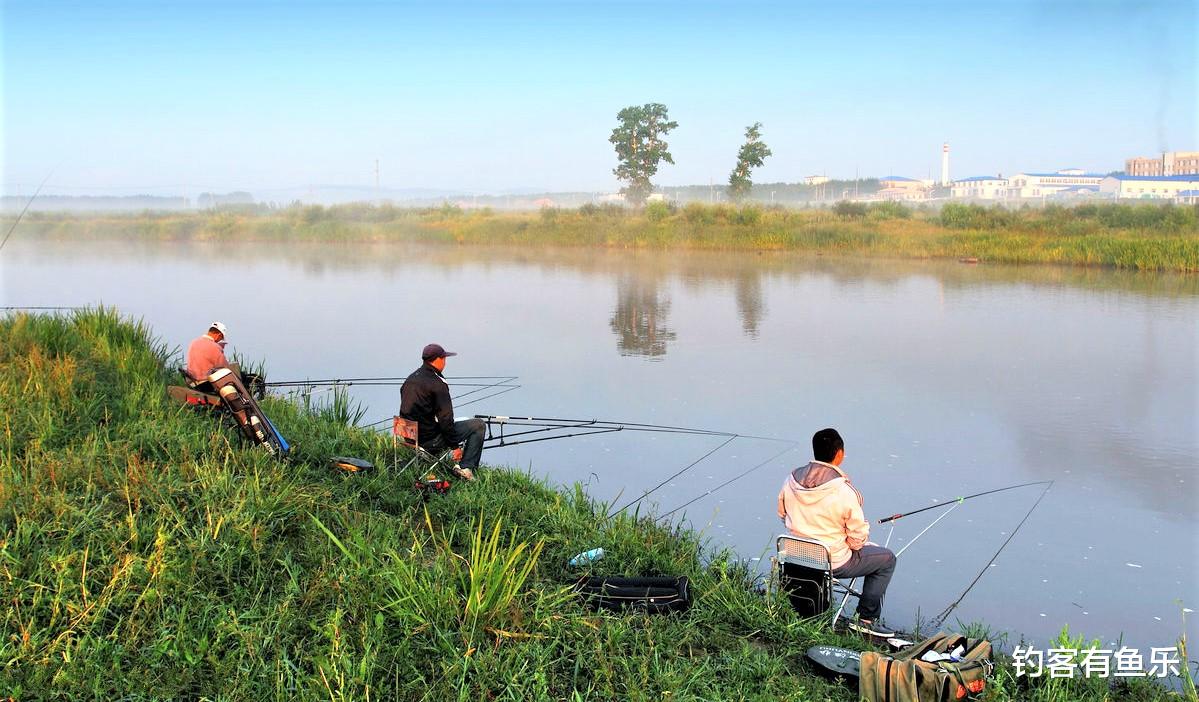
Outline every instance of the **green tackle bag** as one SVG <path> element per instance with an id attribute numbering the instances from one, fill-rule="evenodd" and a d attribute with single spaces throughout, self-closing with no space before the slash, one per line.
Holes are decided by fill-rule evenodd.
<path id="1" fill-rule="evenodd" d="M 891 656 L 873 652 L 863 652 L 860 661 L 859 698 L 867 702 L 952 702 L 981 699 L 987 680 L 993 669 L 991 643 L 984 639 L 970 639 L 964 636 L 941 632 Z M 920 659 L 927 653 L 949 654 L 960 647 L 964 650 L 958 661 L 928 662 Z"/>

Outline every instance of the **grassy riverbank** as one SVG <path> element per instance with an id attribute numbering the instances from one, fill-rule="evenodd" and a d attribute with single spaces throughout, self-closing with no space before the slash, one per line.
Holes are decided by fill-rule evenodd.
<path id="1" fill-rule="evenodd" d="M 615 207 L 585 206 L 575 210 L 546 209 L 539 212 L 500 213 L 455 208 L 411 209 L 369 205 L 299 206 L 279 210 L 88 217 L 35 213 L 22 223 L 23 236 L 144 238 L 168 240 L 365 241 L 421 240 L 463 244 L 495 244 L 795 251 L 900 258 L 976 258 L 985 263 L 1044 263 L 1154 271 L 1199 271 L 1199 208 L 1182 206 L 1106 204 L 1014 210 L 948 203 L 939 211 L 909 208 L 895 203 L 840 203 L 832 209 L 793 209 L 690 204 L 680 208 L 653 202 L 641 212 Z"/>
<path id="2" fill-rule="evenodd" d="M 106 311 L 85 311 L 66 317 L 16 315 L 0 318 L 0 391 L 4 432 L 0 444 L 0 590 L 5 608 L 0 633 L 0 695 L 22 700 L 92 698 L 175 699 L 724 699 L 855 700 L 854 691 L 815 677 L 802 659 L 804 648 L 818 642 L 863 645 L 796 618 L 784 601 L 755 594 L 751 575 L 729 555 L 709 552 L 699 535 L 628 515 L 611 520 L 580 490 L 561 493 L 522 473 L 484 469 L 481 478 L 423 506 L 409 484 L 387 469 L 354 478 L 335 474 L 325 464 L 330 455 L 347 453 L 388 465 L 393 449 L 385 437 L 346 426 L 347 408 L 341 404 L 308 410 L 281 400 L 268 400 L 264 408 L 296 446 L 293 460 L 283 464 L 238 443 L 230 429 L 167 401 L 163 387 L 173 381 L 169 351 L 144 328 Z M 568 556 L 596 545 L 608 551 L 596 572 L 687 575 L 693 579 L 697 601 L 689 613 L 667 617 L 588 613 L 566 589 Z M 1107 680 L 1041 680 L 1032 689 L 1018 686 L 1009 667 L 1001 666 L 991 700 L 1146 700 L 1171 698 L 1162 688 L 1140 680 L 1109 690 Z"/>

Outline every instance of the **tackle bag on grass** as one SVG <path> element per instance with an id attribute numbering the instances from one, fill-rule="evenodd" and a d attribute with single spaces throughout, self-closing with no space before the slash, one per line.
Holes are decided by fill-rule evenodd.
<path id="1" fill-rule="evenodd" d="M 993 669 L 991 643 L 984 639 L 971 639 L 964 636 L 941 632 L 891 656 L 869 651 L 862 653 L 860 660 L 859 698 L 868 702 L 950 702 L 981 699 L 987 680 Z M 943 658 L 933 663 L 921 659 L 931 652 L 933 658 Z M 948 660 L 960 648 L 957 660 Z"/>
<path id="2" fill-rule="evenodd" d="M 590 608 L 620 611 L 631 609 L 653 614 L 661 614 L 684 611 L 690 607 L 691 601 L 688 577 L 625 577 L 593 576 L 581 578 L 574 587 L 583 597 Z"/>

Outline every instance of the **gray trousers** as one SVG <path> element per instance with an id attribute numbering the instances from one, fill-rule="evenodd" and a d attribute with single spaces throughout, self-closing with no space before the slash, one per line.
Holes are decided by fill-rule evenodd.
<path id="1" fill-rule="evenodd" d="M 865 576 L 857 611 L 859 618 L 875 621 L 881 616 L 882 601 L 895 569 L 896 558 L 893 552 L 883 546 L 867 545 L 856 551 L 852 551 L 849 561 L 832 571 L 834 578 L 846 579 Z"/>
<path id="2" fill-rule="evenodd" d="M 464 468 L 473 470 L 478 467 L 481 457 L 486 430 L 486 425 L 481 419 L 474 418 L 455 422 L 451 429 L 455 445 L 463 445 L 463 457 L 459 465 Z M 445 440 L 440 436 L 428 442 L 422 442 L 421 447 L 433 453 L 446 447 Z"/>

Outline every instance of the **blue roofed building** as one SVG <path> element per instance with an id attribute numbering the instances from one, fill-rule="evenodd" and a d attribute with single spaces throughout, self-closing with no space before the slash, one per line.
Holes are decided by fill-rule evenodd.
<path id="1" fill-rule="evenodd" d="M 1014 199 L 1050 199 L 1060 195 L 1067 196 L 1078 193 L 1085 189 L 1089 189 L 1091 194 L 1098 193 L 1105 174 L 1084 173 L 1081 169 L 1064 169 L 1052 173 L 1032 172 L 1023 172 L 1012 176 L 1009 180 L 1008 197 Z"/>
<path id="2" fill-rule="evenodd" d="M 1103 194 L 1116 199 L 1149 199 L 1186 201 L 1182 193 L 1199 189 L 1199 174 L 1164 176 L 1138 176 L 1119 174 L 1104 178 L 1100 187 Z"/>

